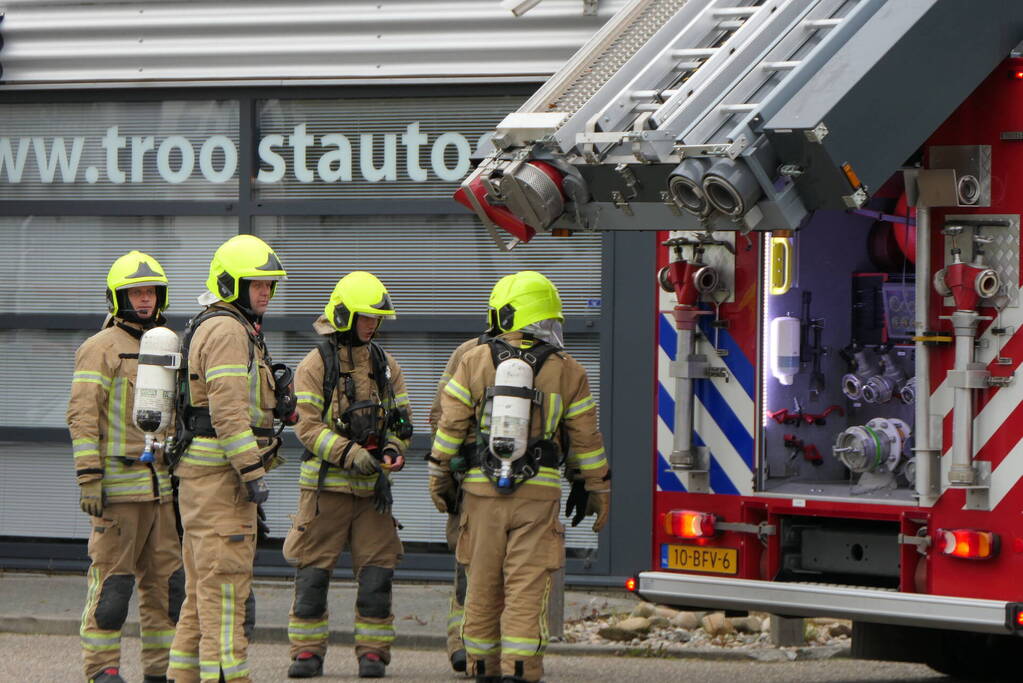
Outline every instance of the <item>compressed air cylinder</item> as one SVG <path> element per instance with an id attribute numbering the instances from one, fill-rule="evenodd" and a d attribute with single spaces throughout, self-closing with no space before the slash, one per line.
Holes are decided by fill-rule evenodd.
<path id="1" fill-rule="evenodd" d="M 790 316 L 781 316 L 772 320 L 770 326 L 770 363 L 772 375 L 783 385 L 791 385 L 799 370 L 800 358 L 800 319 Z"/>
<path id="2" fill-rule="evenodd" d="M 140 341 L 138 366 L 135 383 L 134 406 L 132 417 L 134 424 L 146 434 L 146 450 L 141 459 L 148 462 L 152 459 L 150 446 L 154 435 L 164 430 L 170 425 L 173 415 L 176 380 L 176 368 L 180 366 L 179 341 L 177 334 L 164 327 L 157 327 L 145 332 Z"/>
<path id="3" fill-rule="evenodd" d="M 501 362 L 496 369 L 495 384 L 492 408 L 489 446 L 493 454 L 501 460 L 502 466 L 498 486 L 510 486 L 511 464 L 525 453 L 529 438 L 531 404 L 531 394 L 533 386 L 533 374 L 531 366 L 521 359 L 510 358 Z"/>

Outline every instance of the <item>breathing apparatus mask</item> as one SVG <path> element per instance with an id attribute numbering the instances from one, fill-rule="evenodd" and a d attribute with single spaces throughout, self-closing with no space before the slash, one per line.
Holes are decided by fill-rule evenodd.
<path id="1" fill-rule="evenodd" d="M 385 425 L 386 415 L 382 405 L 378 402 L 372 401 L 359 401 L 350 405 L 335 420 L 335 426 L 336 430 L 367 449 L 378 447 L 381 442 Z"/>
<path id="2" fill-rule="evenodd" d="M 271 366 L 274 382 L 275 405 L 273 411 L 275 419 L 279 420 L 283 425 L 292 426 L 298 422 L 297 405 L 297 398 L 295 394 L 293 381 L 294 373 L 286 364 L 276 363 Z"/>

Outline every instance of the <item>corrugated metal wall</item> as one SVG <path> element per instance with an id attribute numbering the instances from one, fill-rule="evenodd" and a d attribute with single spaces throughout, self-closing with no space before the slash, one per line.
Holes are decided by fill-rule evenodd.
<path id="1" fill-rule="evenodd" d="M 4 85 L 79 87 L 115 84 L 222 84 L 226 81 L 271 84 L 380 81 L 419 82 L 430 79 L 450 81 L 542 80 L 552 73 L 626 1 L 600 0 L 596 16 L 583 15 L 583 0 L 547 0 L 519 19 L 500 7 L 500 0 L 308 0 L 284 3 L 279 0 L 99 1 L 7 0 L 0 30 L 4 41 L 0 54 Z"/>

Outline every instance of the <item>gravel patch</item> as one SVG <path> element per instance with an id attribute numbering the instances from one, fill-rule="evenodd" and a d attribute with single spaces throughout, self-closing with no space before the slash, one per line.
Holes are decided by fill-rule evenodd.
<path id="1" fill-rule="evenodd" d="M 592 599 L 582 612 L 583 616 L 565 622 L 563 642 L 576 645 L 615 646 L 629 654 L 655 656 L 697 654 L 707 655 L 717 651 L 725 658 L 746 657 L 764 661 L 788 661 L 825 658 L 848 653 L 851 643 L 851 621 L 837 619 L 806 619 L 803 623 L 804 643 L 789 647 L 778 647 L 772 641 L 770 631 L 770 615 L 753 611 L 747 616 L 726 618 L 722 612 L 697 612 L 676 610 L 667 606 L 639 602 L 631 612 L 617 612 L 604 600 L 598 597 Z"/>

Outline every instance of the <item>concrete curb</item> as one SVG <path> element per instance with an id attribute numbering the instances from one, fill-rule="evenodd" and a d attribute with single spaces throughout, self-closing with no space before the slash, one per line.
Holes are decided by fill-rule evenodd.
<path id="1" fill-rule="evenodd" d="M 850 656 L 850 646 L 835 646 L 745 649 L 668 647 L 659 649 L 615 644 L 593 644 L 554 642 L 547 648 L 548 654 L 578 656 L 616 656 L 741 661 L 745 660 L 765 662 L 808 661 Z M 23 634 L 77 636 L 81 623 L 76 619 L 24 616 L 0 616 L 0 632 Z M 399 631 L 394 646 L 415 649 L 444 649 L 446 645 L 446 634 L 403 634 Z M 288 639 L 286 624 L 255 627 L 252 640 L 261 643 L 286 643 Z M 354 633 L 349 630 L 330 630 L 329 643 L 336 645 L 350 645 L 354 643 Z M 126 622 L 122 633 L 128 637 L 138 637 L 138 622 Z"/>

